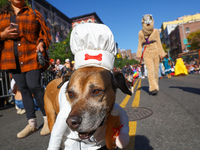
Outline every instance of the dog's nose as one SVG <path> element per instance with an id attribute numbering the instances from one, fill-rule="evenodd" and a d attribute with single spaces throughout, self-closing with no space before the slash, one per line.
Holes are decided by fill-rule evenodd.
<path id="1" fill-rule="evenodd" d="M 81 123 L 82 119 L 81 117 L 77 116 L 69 116 L 66 121 L 69 127 L 73 130 L 77 129 Z"/>

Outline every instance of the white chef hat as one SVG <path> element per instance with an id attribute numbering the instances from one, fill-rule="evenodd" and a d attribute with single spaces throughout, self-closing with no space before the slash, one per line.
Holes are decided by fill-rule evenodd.
<path id="1" fill-rule="evenodd" d="M 103 24 L 91 23 L 83 23 L 85 24 L 80 24 L 75 27 L 72 31 L 70 39 L 70 44 L 71 50 L 74 55 L 75 59 L 75 69 L 76 69 L 88 66 L 92 66 L 101 67 L 111 71 L 113 69 L 114 65 L 115 56 L 117 52 L 116 45 L 113 35 L 111 31 L 107 26 Z"/>

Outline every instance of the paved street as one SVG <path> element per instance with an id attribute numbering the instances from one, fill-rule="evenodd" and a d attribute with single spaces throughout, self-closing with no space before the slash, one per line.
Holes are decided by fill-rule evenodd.
<path id="1" fill-rule="evenodd" d="M 137 79 L 135 82 L 135 92 L 132 96 L 128 96 L 118 91 L 116 102 L 122 106 L 128 113 L 130 121 L 129 123 L 131 140 L 126 150 L 200 150 L 200 74 L 196 75 L 195 74 L 186 76 L 174 77 L 169 79 L 165 77 L 163 79 L 159 80 L 160 90 L 157 96 L 151 96 L 148 91 L 148 83 L 147 79 Z M 43 150 L 47 149 L 49 138 L 49 136 L 40 137 L 39 131 L 23 139 L 17 139 L 16 134 L 25 127 L 26 123 L 25 115 L 17 115 L 14 107 L 0 110 L 0 150 L 23 150 L 27 149 L 32 150 Z M 39 110 L 37 111 L 38 125 L 42 126 L 42 116 Z"/>

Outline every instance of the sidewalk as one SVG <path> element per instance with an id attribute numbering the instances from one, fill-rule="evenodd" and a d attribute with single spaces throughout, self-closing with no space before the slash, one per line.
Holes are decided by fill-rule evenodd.
<path id="1" fill-rule="evenodd" d="M 25 114 L 21 115 L 17 115 L 15 107 L 12 106 L 12 107 L 4 109 L 0 109 L 0 149 L 3 150 L 46 150 L 47 148 L 50 136 L 50 135 L 45 136 L 41 136 L 40 134 L 41 128 L 43 124 L 43 120 L 42 113 L 39 111 L 36 112 L 37 120 L 38 127 L 40 127 L 40 130 L 35 133 L 34 133 L 23 139 L 18 139 L 16 135 L 19 132 L 27 125 L 26 115 Z"/>

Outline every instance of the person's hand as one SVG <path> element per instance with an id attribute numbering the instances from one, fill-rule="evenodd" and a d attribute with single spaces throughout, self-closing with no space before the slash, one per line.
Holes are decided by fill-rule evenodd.
<path id="1" fill-rule="evenodd" d="M 161 55 L 160 58 L 161 62 L 163 59 L 163 57 Z"/>
<path id="2" fill-rule="evenodd" d="M 44 50 L 44 43 L 43 42 L 39 42 L 39 43 L 36 48 L 36 52 L 40 51 L 41 52 L 45 51 Z"/>
<path id="3" fill-rule="evenodd" d="M 140 62 L 140 58 L 138 57 L 136 57 L 136 59 L 139 63 Z"/>
<path id="4" fill-rule="evenodd" d="M 12 28 L 8 27 L 2 32 L 1 33 L 1 40 L 10 39 L 15 39 L 19 37 L 19 33 L 18 33 L 16 28 L 10 29 Z"/>

